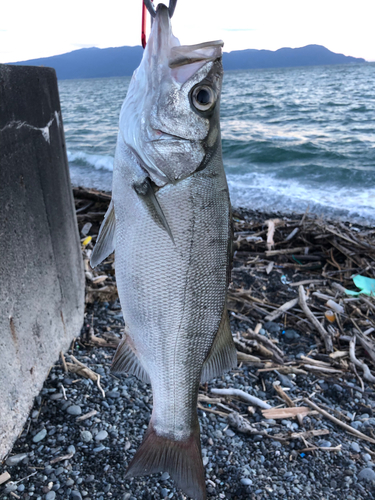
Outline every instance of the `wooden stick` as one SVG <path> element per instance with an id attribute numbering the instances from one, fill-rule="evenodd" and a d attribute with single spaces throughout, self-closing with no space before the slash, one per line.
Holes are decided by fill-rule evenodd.
<path id="1" fill-rule="evenodd" d="M 0 485 L 4 483 L 10 479 L 11 478 L 10 474 L 6 471 L 1 474 L 0 475 Z"/>
<path id="2" fill-rule="evenodd" d="M 316 318 L 307 305 L 306 300 L 304 288 L 301 284 L 299 287 L 299 304 L 302 309 L 308 318 L 313 324 L 323 338 L 325 345 L 326 351 L 328 354 L 333 352 L 333 346 L 332 337 L 324 328 Z"/>
<path id="3" fill-rule="evenodd" d="M 349 345 L 349 352 L 351 361 L 357 366 L 363 370 L 363 378 L 371 382 L 371 383 L 375 383 L 375 378 L 371 373 L 369 368 L 365 363 L 361 361 L 356 358 L 355 353 L 356 337 L 353 337 L 350 342 Z"/>
<path id="4" fill-rule="evenodd" d="M 309 406 L 317 411 L 330 420 L 343 428 L 352 434 L 356 435 L 362 439 L 367 441 L 373 444 L 375 444 L 375 439 L 371 438 L 346 424 L 321 408 L 307 398 L 304 398 L 304 400 Z"/>
<path id="5" fill-rule="evenodd" d="M 298 304 L 298 298 L 295 298 L 285 303 L 277 309 L 268 315 L 264 318 L 267 321 L 273 321 L 279 317 L 290 309 L 294 307 Z"/>
<path id="6" fill-rule="evenodd" d="M 67 367 L 65 358 L 63 353 L 61 350 L 60 354 L 62 361 L 63 367 L 65 372 L 68 372 L 68 368 Z"/>
<path id="7" fill-rule="evenodd" d="M 257 406 L 264 409 L 271 409 L 272 407 L 267 403 L 254 396 L 252 396 L 245 392 L 239 389 L 220 389 L 212 388 L 211 393 L 223 396 L 232 396 L 240 398 L 244 401 Z"/>

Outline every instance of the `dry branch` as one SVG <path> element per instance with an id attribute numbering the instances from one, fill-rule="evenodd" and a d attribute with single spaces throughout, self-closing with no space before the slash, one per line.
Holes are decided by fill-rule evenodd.
<path id="1" fill-rule="evenodd" d="M 324 328 L 316 318 L 307 305 L 306 300 L 304 288 L 301 284 L 299 287 L 299 304 L 304 312 L 308 318 L 319 332 L 323 339 L 325 344 L 326 352 L 329 353 L 333 352 L 333 346 L 332 337 Z"/>
<path id="2" fill-rule="evenodd" d="M 212 388 L 211 393 L 223 396 L 237 397 L 248 403 L 255 405 L 261 408 L 268 409 L 272 407 L 267 403 L 254 396 L 252 396 L 245 392 L 241 390 L 237 389 L 220 389 Z"/>
<path id="3" fill-rule="evenodd" d="M 374 444 L 375 444 L 375 439 L 371 438 L 370 437 L 351 427 L 335 417 L 330 414 L 311 401 L 307 398 L 304 398 L 304 401 L 312 408 L 317 411 L 330 420 L 338 425 L 343 428 L 350 433 L 355 435 L 361 438 L 362 439 Z"/>

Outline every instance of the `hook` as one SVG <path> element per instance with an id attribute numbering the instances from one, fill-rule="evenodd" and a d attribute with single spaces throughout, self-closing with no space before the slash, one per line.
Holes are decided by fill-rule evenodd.
<path id="1" fill-rule="evenodd" d="M 156 11 L 154 6 L 152 0 L 144 0 L 144 4 L 149 12 L 152 18 L 155 18 L 156 14 Z M 169 6 L 168 10 L 169 12 L 169 16 L 171 19 L 174 13 L 177 2 L 177 0 L 170 0 L 169 2 Z"/>

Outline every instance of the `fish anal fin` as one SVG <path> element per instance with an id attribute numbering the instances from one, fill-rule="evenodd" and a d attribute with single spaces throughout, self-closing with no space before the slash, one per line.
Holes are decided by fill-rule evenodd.
<path id="1" fill-rule="evenodd" d="M 179 488 L 188 496 L 197 500 L 206 500 L 205 476 L 201 453 L 200 445 L 199 426 L 198 421 L 196 428 L 188 439 L 179 441 L 163 436 L 158 435 L 154 428 L 151 420 L 143 441 L 136 453 L 127 470 L 125 478 L 141 476 L 162 472 L 168 472 Z"/>
<path id="2" fill-rule="evenodd" d="M 127 373 L 135 376 L 144 383 L 151 383 L 147 372 L 141 363 L 136 353 L 136 350 L 131 340 L 131 337 L 125 332 L 124 336 L 119 345 L 118 346 L 111 365 L 111 372 L 116 373 Z"/>
<path id="3" fill-rule="evenodd" d="M 210 351 L 202 367 L 201 382 L 204 383 L 212 379 L 222 375 L 223 371 L 229 371 L 237 366 L 237 351 L 231 334 L 229 318 L 227 309 L 225 306 L 224 309 L 220 325 Z"/>
<path id="4" fill-rule="evenodd" d="M 92 253 L 90 261 L 90 264 L 92 268 L 96 267 L 99 264 L 115 250 L 115 226 L 116 228 L 115 213 L 113 200 L 111 200 L 109 207 L 104 217 L 96 242 L 96 244 Z"/>

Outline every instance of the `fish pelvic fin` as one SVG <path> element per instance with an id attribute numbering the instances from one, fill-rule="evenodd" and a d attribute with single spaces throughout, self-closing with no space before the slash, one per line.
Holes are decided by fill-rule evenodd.
<path id="1" fill-rule="evenodd" d="M 206 500 L 206 495 L 205 476 L 201 453 L 199 427 L 198 421 L 195 430 L 188 439 L 179 441 L 163 436 L 158 435 L 155 430 L 151 421 L 147 430 L 143 441 L 136 453 L 127 470 L 125 477 L 134 477 L 147 475 L 162 472 L 168 472 L 179 488 L 187 495 L 196 500 Z"/>
<path id="2" fill-rule="evenodd" d="M 203 364 L 201 376 L 201 383 L 205 383 L 212 379 L 222 375 L 223 372 L 231 370 L 237 366 L 237 351 L 231 334 L 229 318 L 227 309 L 225 305 L 223 312 L 221 322 L 217 333 L 211 348 L 211 350 Z"/>
<path id="3" fill-rule="evenodd" d="M 146 370 L 143 366 L 137 355 L 136 349 L 131 338 L 127 333 L 125 328 L 125 333 L 123 338 L 118 346 L 111 365 L 111 373 L 127 373 L 135 376 L 143 382 L 151 384 L 149 376 Z"/>
<path id="4" fill-rule="evenodd" d="M 112 199 L 106 213 L 104 217 L 94 249 L 91 256 L 90 263 L 91 267 L 94 268 L 99 264 L 115 250 L 115 228 L 116 226 L 114 204 Z"/>

